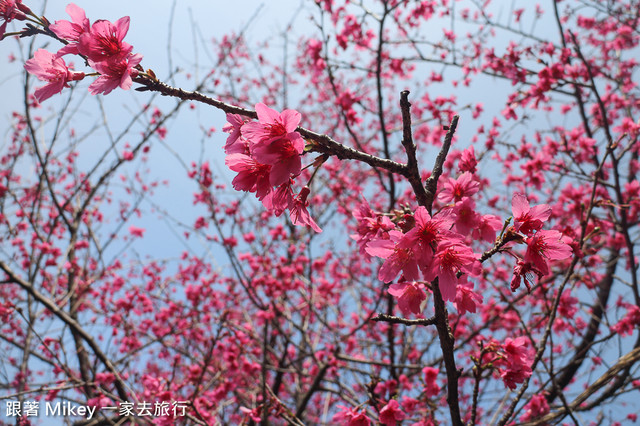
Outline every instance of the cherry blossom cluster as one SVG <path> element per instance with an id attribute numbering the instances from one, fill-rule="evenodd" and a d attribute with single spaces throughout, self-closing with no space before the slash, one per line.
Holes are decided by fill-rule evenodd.
<path id="1" fill-rule="evenodd" d="M 475 355 L 471 357 L 476 361 L 476 368 L 493 370 L 503 381 L 505 385 L 513 391 L 518 385 L 531 376 L 532 372 L 531 366 L 533 362 L 535 351 L 531 349 L 529 340 L 523 336 L 515 338 L 506 338 L 503 343 L 491 338 L 488 343 L 481 338 L 476 341 L 481 347 L 480 355 Z"/>
<path id="2" fill-rule="evenodd" d="M 398 223 L 398 229 L 389 229 L 389 224 L 384 221 L 379 221 L 370 215 L 362 217 L 363 206 L 357 214 L 362 216 L 361 225 L 360 229 L 367 231 L 361 235 L 353 236 L 362 244 L 362 239 L 367 240 L 365 250 L 370 255 L 379 257 L 385 260 L 379 270 L 378 277 L 381 281 L 389 283 L 402 274 L 400 282 L 390 285 L 389 293 L 398 299 L 400 309 L 406 314 L 411 313 L 418 314 L 422 311 L 421 304 L 426 298 L 423 281 L 431 282 L 437 278 L 444 300 L 455 301 L 460 272 L 475 275 L 480 274 L 480 265 L 478 257 L 464 240 L 464 236 L 453 229 L 457 215 L 453 209 L 443 210 L 432 217 L 424 206 L 419 206 L 413 213 L 403 215 Z M 362 229 L 366 224 L 372 224 L 369 229 Z"/>
<path id="3" fill-rule="evenodd" d="M 410 413 L 414 413 L 420 404 L 419 400 L 406 395 L 402 397 L 401 402 L 397 399 L 392 398 L 387 401 L 383 400 L 379 402 L 379 410 L 378 423 L 387 426 L 394 426 L 410 417 Z M 332 420 L 336 423 L 351 426 L 368 426 L 376 423 L 366 414 L 366 411 L 358 407 L 346 407 L 338 405 L 339 411 L 334 415 Z M 434 398 L 438 396 L 442 389 L 437 382 L 437 378 L 440 371 L 436 368 L 432 367 L 425 367 L 422 369 L 423 377 L 423 385 L 421 394 L 428 398 Z M 397 390 L 399 384 L 393 379 L 383 383 L 379 383 L 375 389 L 375 394 L 383 394 L 387 391 L 394 395 Z M 434 426 L 434 424 L 430 419 L 426 418 L 416 422 L 410 423 L 414 426 Z"/>
<path id="4" fill-rule="evenodd" d="M 475 312 L 477 304 L 482 301 L 482 297 L 473 291 L 473 284 L 467 281 L 467 276 L 478 276 L 481 272 L 480 256 L 474 252 L 471 246 L 471 240 L 495 241 L 496 233 L 501 227 L 501 219 L 494 215 L 481 215 L 475 211 L 475 203 L 471 197 L 479 191 L 480 185 L 471 171 L 464 171 L 457 179 L 451 178 L 445 180 L 438 195 L 438 202 L 449 203 L 433 216 L 422 205 L 412 212 L 398 212 L 394 220 L 387 216 L 376 214 L 365 201 L 352 213 L 358 222 L 357 234 L 352 236 L 358 243 L 361 252 L 384 259 L 377 277 L 385 283 L 390 283 L 400 276 L 400 281 L 390 285 L 388 292 L 397 299 L 399 307 L 404 314 L 421 314 L 422 304 L 426 299 L 425 282 L 433 282 L 437 277 L 440 290 L 444 299 L 455 303 L 459 312 Z M 532 274 L 542 277 L 549 273 L 549 261 L 565 259 L 571 256 L 570 238 L 555 230 L 540 230 L 552 211 L 548 205 L 530 206 L 525 195 L 517 193 L 513 195 L 512 206 L 514 225 L 508 228 L 500 243 L 502 250 L 509 250 L 512 243 L 524 243 L 528 246 L 524 258 L 512 253 L 517 259 L 511 284 L 512 291 L 517 290 L 523 278 L 527 289 L 531 290 Z M 461 170 L 471 170 L 473 151 L 462 154 Z"/>
<path id="5" fill-rule="evenodd" d="M 266 208 L 279 217 L 287 208 L 293 224 L 309 226 L 316 232 L 321 232 L 321 229 L 310 215 L 307 209 L 310 190 L 309 186 L 304 186 L 296 196 L 293 192 L 293 186 L 302 169 L 301 159 L 305 146 L 304 138 L 296 131 L 302 115 L 296 111 L 287 109 L 280 113 L 259 102 L 255 107 L 259 121 L 250 121 L 239 114 L 227 114 L 227 123 L 222 129 L 229 134 L 225 147 L 226 156 L 225 163 L 231 170 L 238 173 L 232 182 L 234 189 L 254 193 Z"/>
<path id="6" fill-rule="evenodd" d="M 549 260 L 561 260 L 571 257 L 572 250 L 569 245 L 570 239 L 556 230 L 540 230 L 551 214 L 551 207 L 545 204 L 531 207 L 525 195 L 520 193 L 514 193 L 512 200 L 512 209 L 514 225 L 509 231 L 519 233 L 527 247 L 526 252 L 523 258 L 518 257 L 514 270 L 514 275 L 511 282 L 511 290 L 515 291 L 523 280 L 529 292 L 533 283 L 532 275 L 536 275 L 540 278 L 550 273 Z"/>
<path id="7" fill-rule="evenodd" d="M 7 23 L 8 23 L 14 20 L 24 21 L 28 19 L 28 15 L 35 16 L 28 6 L 24 5 L 21 0 L 0 0 L 0 19 L 4 21 L 0 25 L 0 41 L 5 37 Z"/>
<path id="8" fill-rule="evenodd" d="M 245 74 L 253 56 L 238 35 L 213 42 L 221 62 L 208 74 L 219 98 L 256 106 L 257 121 L 249 110 L 227 116 L 226 164 L 234 173 L 233 188 L 253 194 L 275 216 L 287 212 L 293 223 L 321 231 L 308 206 L 322 206 L 323 225 L 335 229 L 329 247 L 265 214 L 246 215 L 242 197 L 219 197 L 224 188 L 205 159 L 192 162 L 187 175 L 199 185 L 192 203 L 207 206 L 207 214 L 196 213 L 182 235 L 189 248 L 173 259 L 127 262 L 128 254 L 106 263 L 98 246 L 112 241 L 94 229 L 109 227 L 108 206 L 114 204 L 125 244 L 139 244 L 155 236 L 127 220 L 144 214 L 136 194 L 152 195 L 142 172 L 130 181 L 122 174 L 127 196 L 98 190 L 113 182 L 85 175 L 81 153 L 70 148 L 68 157 L 47 154 L 44 162 L 33 154 L 44 145 L 28 128 L 37 115 L 15 113 L 11 148 L 3 150 L 0 190 L 4 202 L 0 217 L 11 265 L 1 292 L 0 314 L 15 354 L 28 330 L 70 330 L 46 335 L 32 350 L 37 367 L 32 375 L 19 357 L 8 356 L 8 387 L 19 392 L 42 380 L 39 360 L 49 360 L 56 384 L 93 383 L 96 391 L 53 389 L 39 392 L 49 399 L 78 398 L 105 407 L 135 396 L 148 400 L 192 400 L 193 422 L 236 424 L 269 421 L 297 424 L 414 425 L 542 422 L 559 423 L 572 411 L 609 410 L 619 396 L 640 388 L 634 373 L 638 351 L 633 341 L 640 326 L 636 247 L 640 210 L 638 93 L 633 71 L 639 66 L 633 51 L 640 41 L 633 2 L 616 2 L 608 12 L 577 0 L 553 2 L 559 31 L 537 37 L 512 23 L 535 23 L 542 12 L 539 6 L 513 10 L 506 27 L 491 15 L 490 1 L 453 8 L 441 1 L 355 3 L 348 0 L 316 0 L 318 32 L 299 42 L 296 64 L 297 111 L 268 109 L 285 84 L 260 48 L 260 88 Z M 67 54 L 78 55 L 103 79 L 108 60 L 91 58 L 84 47 L 93 29 L 81 9 L 69 4 L 70 20 L 51 24 L 18 1 L 0 0 L 0 36 L 46 34 L 66 43 L 56 55 L 38 50 L 28 65 L 48 83 L 35 94 L 42 101 L 85 76 L 61 60 Z M 392 145 L 400 130 L 395 96 L 405 87 L 412 87 L 411 131 L 420 165 L 429 166 L 429 148 L 442 146 L 450 117 L 460 115 L 462 132 L 477 123 L 468 149 L 452 145 L 436 178 L 411 163 L 402 164 L 402 147 Z M 155 92 L 236 112 L 241 108 L 160 83 L 138 65 L 125 69 L 135 55 L 125 42 L 124 18 L 106 30 L 121 46 L 122 79 L 113 79 L 114 88 L 128 78 Z M 66 361 L 72 325 L 90 330 L 98 319 L 113 330 L 103 349 L 116 368 L 96 357 L 98 344 L 76 354 L 87 354 L 94 367 L 86 371 Z M 299 125 L 301 116 L 334 142 L 343 141 L 360 159 L 335 155 L 330 149 L 306 168 L 300 157 L 320 146 Z M 486 76 L 514 85 L 503 106 L 498 97 L 464 106 L 459 88 L 484 85 Z M 15 313 L 30 307 L 30 293 L 81 313 L 75 322 L 58 321 L 54 305 L 44 304 L 44 320 L 28 322 Z M 461 19 L 469 34 L 444 28 L 423 48 L 422 34 L 436 16 Z M 229 261 L 220 265 L 193 251 L 194 234 L 225 249 Z M 10 165 L 33 157 L 38 182 L 24 183 Z M 150 147 L 126 144 L 113 170 L 128 171 L 137 152 Z M 156 108 L 148 118 L 162 139 L 164 115 Z M 21 33 L 5 33 L 10 21 L 27 21 Z M 434 315 L 416 320 L 391 316 L 396 308 L 406 316 Z M 82 218 L 78 228 L 65 226 L 64 218 Z M 481 163 L 503 174 L 482 176 Z M 538 119 L 544 111 L 551 127 L 537 127 Z M 175 424 L 175 418 L 158 418 L 157 424 Z M 225 81 L 241 82 L 242 87 L 225 88 Z M 421 197 L 419 185 L 427 187 L 429 197 Z M 458 131 L 457 143 L 468 139 Z M 508 35 L 518 30 L 517 42 Z"/>
<path id="9" fill-rule="evenodd" d="M 143 55 L 132 52 L 133 46 L 123 41 L 129 29 L 130 17 L 123 17 L 113 23 L 107 20 L 98 20 L 91 24 L 83 9 L 72 3 L 65 8 L 72 20 L 59 20 L 49 25 L 47 19 L 35 17 L 36 21 L 54 34 L 66 44 L 54 54 L 44 49 L 38 49 L 32 58 L 25 62 L 25 69 L 48 84 L 35 90 L 34 97 L 41 102 L 69 87 L 70 82 L 84 79 L 86 73 L 73 71 L 71 65 L 67 65 L 62 57 L 69 54 L 80 55 L 95 72 L 91 74 L 99 77 L 87 87 L 92 95 L 107 94 L 118 87 L 127 90 L 132 86 L 133 80 L 143 69 L 139 66 Z M 18 1 L 16 7 L 21 4 Z"/>

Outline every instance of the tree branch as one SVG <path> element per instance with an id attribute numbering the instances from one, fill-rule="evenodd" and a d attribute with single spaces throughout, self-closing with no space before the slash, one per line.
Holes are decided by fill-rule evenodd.
<path id="1" fill-rule="evenodd" d="M 402 324 L 411 326 L 416 325 L 436 325 L 436 318 L 434 317 L 418 319 L 409 319 L 386 314 L 379 314 L 371 319 L 372 321 L 381 322 L 385 322 L 393 324 Z"/>
<path id="2" fill-rule="evenodd" d="M 406 177 L 407 171 L 407 166 L 403 164 L 387 159 L 380 158 L 357 150 L 342 144 L 336 141 L 329 136 L 317 133 L 301 127 L 299 127 L 295 130 L 306 140 L 314 143 L 311 151 L 332 155 L 340 159 L 358 160 L 377 168 L 381 168 L 393 173 L 397 173 Z M 188 91 L 170 86 L 165 83 L 145 77 L 139 76 L 134 81 L 144 86 L 136 89 L 139 91 L 151 91 L 160 93 L 165 96 L 169 96 L 185 100 L 191 100 L 209 105 L 221 110 L 226 113 L 237 114 L 257 120 L 257 114 L 255 111 L 235 106 L 207 96 L 197 91 Z"/>
<path id="3" fill-rule="evenodd" d="M 637 347 L 625 355 L 618 359 L 619 360 L 591 385 L 577 397 L 574 400 L 569 406 L 569 410 L 563 408 L 555 412 L 546 415 L 531 422 L 525 423 L 522 425 L 531 426 L 545 424 L 563 417 L 570 411 L 580 411 L 581 406 L 590 396 L 594 394 L 612 380 L 623 370 L 630 367 L 640 360 L 640 347 Z"/>
<path id="4" fill-rule="evenodd" d="M 408 100 L 409 90 L 401 91 L 400 105 L 402 114 L 403 132 L 402 144 L 407 155 L 407 179 L 411 185 L 417 200 L 420 205 L 426 206 L 428 203 L 428 195 L 422 183 L 422 181 L 416 155 L 416 146 L 412 137 L 412 129 L 410 107 L 412 106 Z"/>
<path id="5" fill-rule="evenodd" d="M 443 145 L 436 159 L 431 175 L 427 180 L 425 185 L 426 193 L 426 198 L 424 206 L 425 206 L 431 215 L 433 201 L 436 193 L 438 180 L 443 171 L 443 165 L 446 159 L 454 135 L 456 130 L 459 119 L 459 115 L 454 115 L 449 127 L 448 131 L 445 137 Z"/>
<path id="6" fill-rule="evenodd" d="M 0 268 L 7 274 L 11 281 L 17 284 L 34 297 L 37 301 L 43 305 L 66 324 L 86 342 L 91 348 L 96 356 L 103 364 L 115 377 L 115 385 L 119 396 L 123 401 L 127 401 L 128 395 L 125 383 L 116 368 L 106 355 L 101 350 L 97 343 L 69 314 L 64 311 L 51 300 L 34 288 L 33 285 L 18 277 L 4 261 L 0 260 Z"/>

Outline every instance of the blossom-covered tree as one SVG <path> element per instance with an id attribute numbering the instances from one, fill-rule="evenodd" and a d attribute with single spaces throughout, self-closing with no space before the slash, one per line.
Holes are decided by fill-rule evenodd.
<path id="1" fill-rule="evenodd" d="M 638 1 L 558 0 L 539 5 L 478 1 L 307 0 L 293 16 L 306 19 L 293 48 L 294 20 L 283 33 L 284 53 L 277 56 L 265 41 L 253 46 L 244 35 L 252 20 L 240 31 L 214 40 L 207 52 L 213 62 L 206 73 L 191 74 L 186 63 L 165 72 L 138 53 L 128 30 L 137 23 L 125 16 L 113 22 L 86 14 L 82 4 L 69 4 L 65 12 L 36 13 L 39 4 L 0 0 L 0 36 L 23 58 L 24 100 L 13 105 L 0 158 L 0 277 L 0 346 L 5 361 L 0 377 L 8 422 L 42 422 L 52 404 L 67 404 L 77 411 L 61 413 L 77 424 L 326 424 L 371 425 L 618 423 L 637 421 L 632 403 L 640 385 L 640 288 L 635 250 L 640 222 L 638 44 Z M 180 128 L 211 109 L 225 122 L 220 132 L 200 120 L 201 141 L 186 141 Z M 179 178 L 190 183 L 190 202 L 175 203 L 185 188 L 171 189 Z M 123 109 L 104 106 L 117 93 Z M 177 169 L 157 158 L 168 151 Z"/>

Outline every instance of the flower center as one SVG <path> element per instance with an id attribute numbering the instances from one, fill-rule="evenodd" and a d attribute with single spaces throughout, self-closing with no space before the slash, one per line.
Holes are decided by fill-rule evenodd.
<path id="1" fill-rule="evenodd" d="M 101 36 L 98 37 L 98 40 L 100 48 L 100 54 L 108 57 L 113 56 L 121 52 L 121 45 L 117 38 L 113 35 L 107 37 Z"/>
<path id="2" fill-rule="evenodd" d="M 287 133 L 285 128 L 284 127 L 281 123 L 276 123 L 274 124 L 266 124 L 265 126 L 269 134 L 270 139 L 271 138 L 275 138 L 283 136 Z"/>

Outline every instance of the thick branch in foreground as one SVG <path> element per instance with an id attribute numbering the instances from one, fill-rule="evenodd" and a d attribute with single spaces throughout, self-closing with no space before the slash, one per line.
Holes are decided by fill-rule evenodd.
<path id="1" fill-rule="evenodd" d="M 411 118 L 410 109 L 411 105 L 408 100 L 409 90 L 401 91 L 400 105 L 402 114 L 403 130 L 402 145 L 404 146 L 407 157 L 407 179 L 411 185 L 417 200 L 420 205 L 426 206 L 428 203 L 428 195 L 422 183 L 421 177 L 416 155 L 416 146 L 412 137 Z"/>
<path id="2" fill-rule="evenodd" d="M 313 143 L 313 151 L 334 156 L 342 160 L 345 159 L 361 161 L 373 167 L 380 168 L 407 177 L 407 166 L 403 164 L 387 159 L 384 159 L 349 147 L 338 142 L 326 135 L 317 133 L 301 127 L 297 127 L 296 131 L 309 142 Z M 139 77 L 134 80 L 144 86 L 135 89 L 139 91 L 151 91 L 160 93 L 165 96 L 169 96 L 184 100 L 191 100 L 209 105 L 221 110 L 226 113 L 237 114 L 257 120 L 257 114 L 255 111 L 235 106 L 207 96 L 197 91 L 188 91 L 170 86 L 165 83 L 145 77 Z"/>
<path id="3" fill-rule="evenodd" d="M 435 325 L 436 321 L 435 317 L 415 319 L 410 319 L 384 314 L 378 314 L 377 316 L 372 318 L 371 321 L 382 322 L 387 322 L 393 324 L 416 325 Z"/>
<path id="4" fill-rule="evenodd" d="M 451 332 L 448 320 L 448 315 L 445 302 L 439 289 L 437 277 L 432 283 L 435 314 L 434 316 L 447 376 L 447 401 L 449 408 L 452 424 L 457 426 L 463 424 L 461 417 L 459 405 L 458 384 L 459 372 L 456 366 L 454 354 L 454 338 Z M 443 171 L 443 166 L 447 156 L 458 124 L 459 116 L 455 115 L 451 122 L 442 147 L 436 158 L 431 175 L 426 181 L 424 189 L 420 189 L 421 192 L 427 191 L 421 203 L 428 211 L 431 215 L 433 202 L 437 188 L 438 180 Z"/>
<path id="5" fill-rule="evenodd" d="M 447 380 L 447 400 L 453 426 L 462 426 L 463 424 L 461 417 L 459 405 L 458 380 L 460 374 L 456 366 L 454 355 L 454 338 L 449 326 L 448 315 L 445 302 L 439 289 L 437 277 L 433 283 L 434 305 L 435 310 L 436 326 L 439 338 L 446 370 Z"/>

